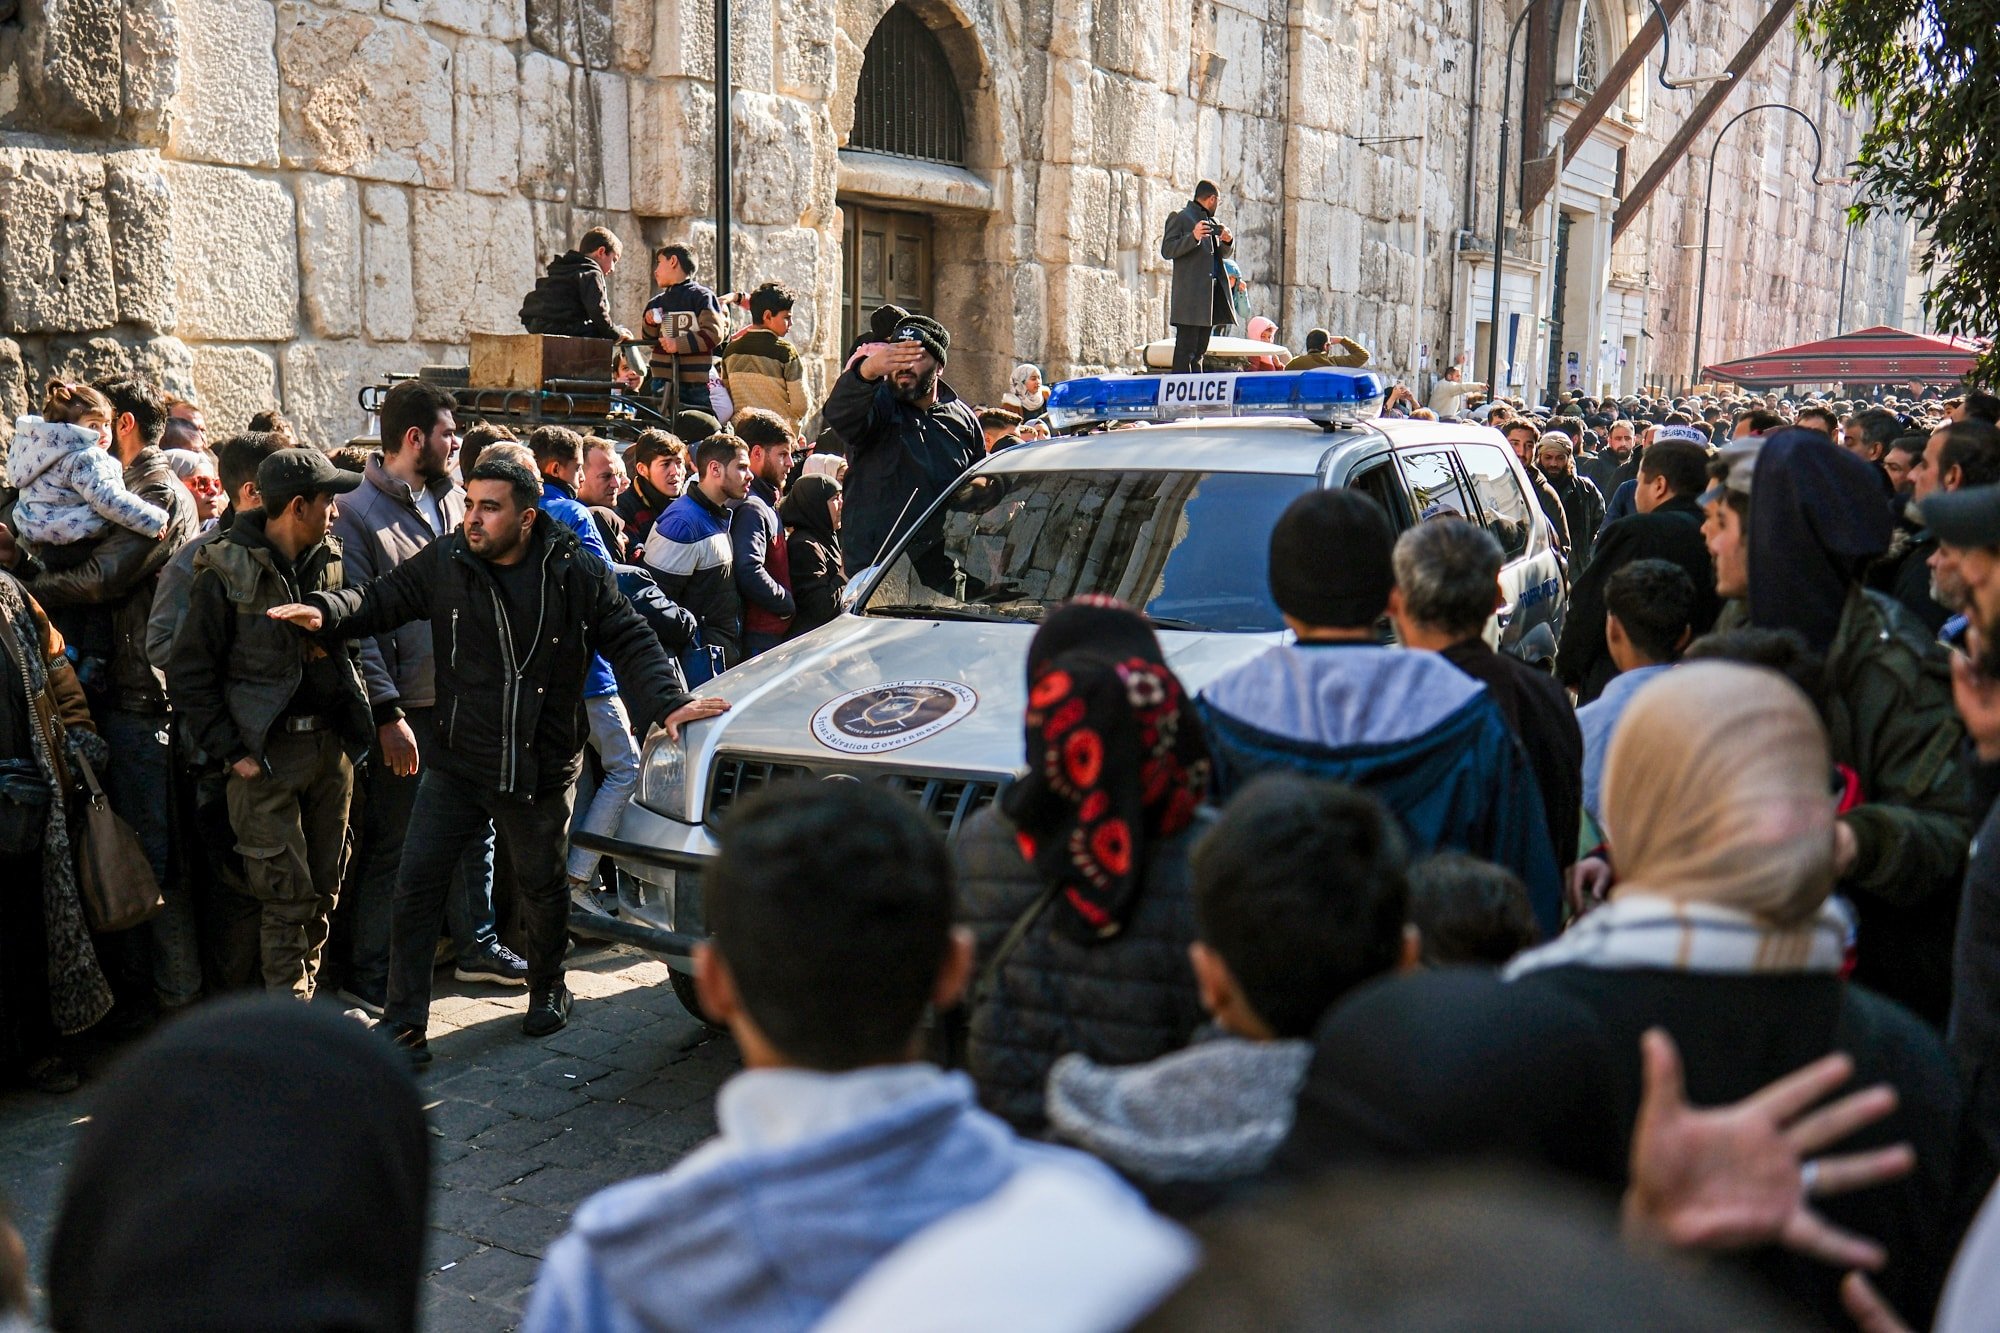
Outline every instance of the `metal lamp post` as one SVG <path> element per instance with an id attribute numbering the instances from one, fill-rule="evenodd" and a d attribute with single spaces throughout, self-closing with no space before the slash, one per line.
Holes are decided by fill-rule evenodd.
<path id="1" fill-rule="evenodd" d="M 732 100 L 729 35 L 729 0 L 714 0 L 714 63 L 715 125 L 714 129 L 716 226 L 716 279 L 720 293 L 733 291 L 732 240 L 732 164 L 731 160 Z"/>
<path id="2" fill-rule="evenodd" d="M 1712 144 L 1706 179 L 1700 248 L 1701 252 L 1694 331 L 1691 384 L 1700 383 L 1702 368 L 1702 333 L 1705 308 L 1705 287 L 1708 262 L 1713 183 L 1716 163 L 1722 140 L 1734 125 L 1749 115 L 1762 110 L 1781 110 L 1797 116 L 1810 128 L 1815 145 L 1815 156 L 1812 169 L 1812 182 L 1815 187 L 1836 183 L 1819 179 L 1823 153 L 1823 142 L 1820 129 L 1810 115 L 1789 104 L 1774 101 L 1755 105 L 1739 113 L 1722 127 Z"/>

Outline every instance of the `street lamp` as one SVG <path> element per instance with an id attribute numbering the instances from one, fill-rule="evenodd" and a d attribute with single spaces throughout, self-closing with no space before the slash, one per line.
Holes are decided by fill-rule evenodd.
<path id="1" fill-rule="evenodd" d="M 1678 91 L 1709 84 L 1732 81 L 1734 77 L 1733 73 L 1726 71 L 1712 74 L 1673 78 L 1668 75 L 1667 71 L 1671 56 L 1670 24 L 1659 0 L 1650 0 L 1650 6 L 1658 19 L 1662 30 L 1662 56 L 1658 79 L 1661 86 L 1668 91 Z"/>
<path id="2" fill-rule="evenodd" d="M 1694 332 L 1692 383 L 1700 383 L 1702 368 L 1701 350 L 1714 172 L 1722 140 L 1739 121 L 1756 112 L 1768 109 L 1786 111 L 1799 117 L 1811 132 L 1816 147 L 1812 171 L 1812 183 L 1815 187 L 1839 183 L 1839 180 L 1823 180 L 1819 178 L 1823 154 L 1823 142 L 1820 129 L 1810 115 L 1795 107 L 1781 102 L 1768 102 L 1755 105 L 1739 113 L 1723 126 L 1713 142 L 1707 171 L 1700 247 L 1701 253 Z"/>
<path id="3" fill-rule="evenodd" d="M 1539 1 L 1529 0 L 1511 26 L 1503 72 L 1503 92 L 1500 116 L 1499 176 L 1497 181 L 1489 344 L 1486 374 L 1488 396 L 1497 395 L 1497 351 L 1501 334 L 1500 310 L 1504 260 L 1504 229 L 1510 138 L 1515 47 L 1522 26 Z M 1671 54 L 1670 25 L 1659 0 L 1650 0 L 1650 5 L 1662 28 L 1662 60 L 1658 77 L 1661 86 L 1670 92 L 1730 80 L 1735 76 L 1728 72 L 1675 79 L 1666 74 Z"/>

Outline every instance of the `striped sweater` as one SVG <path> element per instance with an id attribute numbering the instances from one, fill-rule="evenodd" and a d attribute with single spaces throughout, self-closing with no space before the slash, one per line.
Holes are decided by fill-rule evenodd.
<path id="1" fill-rule="evenodd" d="M 720 358 L 720 374 L 736 410 L 752 407 L 770 410 L 783 417 L 796 433 L 808 409 L 803 379 L 803 363 L 794 345 L 763 327 L 753 326 L 740 331 L 724 345 Z"/>

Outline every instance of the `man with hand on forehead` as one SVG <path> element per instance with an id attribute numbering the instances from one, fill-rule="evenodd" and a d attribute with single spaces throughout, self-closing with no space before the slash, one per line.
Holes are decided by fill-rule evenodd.
<path id="1" fill-rule="evenodd" d="M 941 377 L 951 343 L 948 331 L 933 318 L 912 314 L 901 317 L 885 342 L 875 346 L 838 378 L 825 403 L 821 419 L 841 440 L 848 461 L 842 541 L 851 570 L 876 563 L 896 532 L 906 528 L 985 454 L 984 436 L 975 413 Z"/>

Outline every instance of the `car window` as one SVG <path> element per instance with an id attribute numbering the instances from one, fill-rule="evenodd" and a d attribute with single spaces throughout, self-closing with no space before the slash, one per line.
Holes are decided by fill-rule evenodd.
<path id="1" fill-rule="evenodd" d="M 1370 464 L 1350 478 L 1347 486 L 1367 494 L 1381 505 L 1389 516 L 1394 529 L 1399 532 L 1411 526 L 1412 518 L 1409 502 L 1388 461 L 1384 459 Z"/>
<path id="2" fill-rule="evenodd" d="M 1472 505 L 1467 497 L 1449 451 L 1398 454 L 1404 478 L 1415 501 L 1420 518 L 1426 520 L 1449 514 L 1477 519 Z"/>
<path id="3" fill-rule="evenodd" d="M 1466 443 L 1458 447 L 1484 515 L 1485 526 L 1501 544 L 1506 559 L 1513 560 L 1526 552 L 1537 512 L 1524 491 L 1506 453 L 1498 446 L 1480 443 Z"/>
<path id="4" fill-rule="evenodd" d="M 1284 627 L 1268 588 L 1268 537 L 1286 506 L 1317 484 L 1313 476 L 1158 470 L 1052 472 L 1001 470 L 968 477 L 895 553 L 862 610 L 864 614 L 944 619 L 1038 621 L 1054 605 L 1080 595 L 1109 595 L 1139 609 L 1160 627 L 1229 632 L 1273 632 Z"/>

